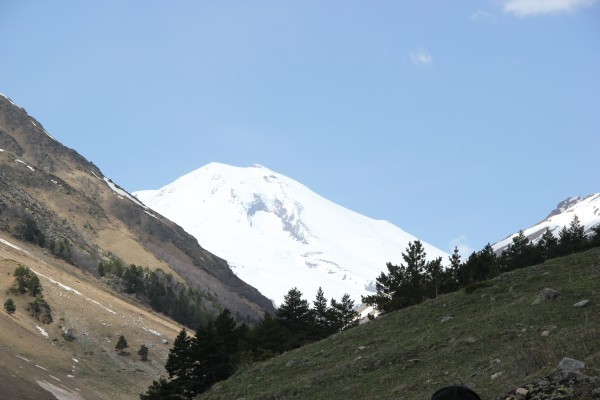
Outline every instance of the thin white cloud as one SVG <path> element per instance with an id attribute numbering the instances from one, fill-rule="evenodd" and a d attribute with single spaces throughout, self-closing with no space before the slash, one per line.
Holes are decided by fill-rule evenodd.
<path id="1" fill-rule="evenodd" d="M 477 21 L 485 20 L 489 20 L 493 19 L 493 15 L 490 13 L 482 10 L 478 10 L 473 13 L 470 16 L 471 19 Z"/>
<path id="2" fill-rule="evenodd" d="M 454 252 L 455 246 L 459 251 L 460 256 L 461 254 L 462 261 L 465 261 L 471 254 L 474 250 L 468 243 L 467 237 L 462 234 L 456 238 L 451 240 L 448 245 L 449 251 L 452 255 L 453 250 Z"/>
<path id="3" fill-rule="evenodd" d="M 409 54 L 411 62 L 416 66 L 427 66 L 433 63 L 433 58 L 429 52 L 423 48 L 418 48 Z"/>
<path id="4" fill-rule="evenodd" d="M 557 13 L 571 12 L 577 9 L 594 5 L 598 0 L 510 0 L 505 1 L 503 9 L 507 13 L 515 15 L 519 17 L 524 17 L 533 15 Z"/>

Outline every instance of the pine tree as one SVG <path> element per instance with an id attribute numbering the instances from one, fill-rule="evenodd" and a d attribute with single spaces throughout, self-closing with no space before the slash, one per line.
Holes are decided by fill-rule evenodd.
<path id="1" fill-rule="evenodd" d="M 581 251 L 587 247 L 587 239 L 585 235 L 585 228 L 581 224 L 576 214 L 574 216 L 568 228 L 564 227 L 561 230 L 559 234 L 559 246 L 561 254 L 566 255 Z"/>
<path id="2" fill-rule="evenodd" d="M 8 314 L 13 314 L 16 310 L 16 306 L 11 298 L 10 298 L 6 300 L 4 304 L 4 308 Z"/>
<path id="3" fill-rule="evenodd" d="M 600 224 L 593 226 L 592 228 L 592 232 L 593 232 L 589 239 L 588 243 L 588 247 L 592 248 L 595 247 L 599 247 L 600 245 Z"/>
<path id="4" fill-rule="evenodd" d="M 140 400 L 155 400 L 174 399 L 178 399 L 180 398 L 174 391 L 172 386 L 165 378 L 161 377 L 158 381 L 155 380 L 147 390 L 145 394 L 140 394 Z"/>
<path id="5" fill-rule="evenodd" d="M 547 228 L 536 245 L 537 251 L 542 262 L 543 261 L 557 257 L 560 253 L 559 248 L 559 244 L 558 240 L 552 233 L 549 228 Z"/>
<path id="6" fill-rule="evenodd" d="M 355 305 L 354 300 L 351 299 L 349 294 L 345 293 L 342 297 L 339 303 L 335 299 L 331 299 L 331 312 L 334 316 L 333 325 L 336 331 L 342 331 L 358 325 L 358 315 L 355 310 Z"/>
<path id="7" fill-rule="evenodd" d="M 449 260 L 450 264 L 449 268 L 451 280 L 454 284 L 458 284 L 458 276 L 461 265 L 461 256 L 459 250 L 457 246 L 455 246 L 453 253 L 449 256 Z"/>
<path id="8" fill-rule="evenodd" d="M 378 310 L 388 312 L 419 303 L 425 298 L 426 290 L 425 286 L 426 280 L 425 270 L 426 264 L 426 254 L 421 242 L 417 240 L 414 242 L 410 242 L 405 252 L 402 253 L 402 257 L 405 263 L 398 266 L 387 262 L 388 275 L 383 272 L 376 279 L 376 288 L 377 292 L 375 295 L 363 296 L 363 302 L 370 305 L 375 305 Z"/>
<path id="9" fill-rule="evenodd" d="M 438 258 L 427 262 L 425 266 L 425 270 L 426 276 L 428 283 L 429 288 L 428 292 L 428 297 L 436 298 L 439 293 L 441 288 L 445 285 L 446 275 L 442 266 L 442 258 L 438 256 Z"/>
<path id="10" fill-rule="evenodd" d="M 36 297 L 41 294 L 42 290 L 43 290 L 39 279 L 38 276 L 33 273 L 32 273 L 28 279 L 27 278 L 26 284 L 27 290 L 31 296 Z"/>
<path id="11" fill-rule="evenodd" d="M 115 350 L 119 352 L 120 355 L 124 355 L 125 354 L 125 350 L 128 346 L 129 348 L 127 341 L 123 335 L 120 335 L 120 336 L 115 347 Z"/>
<path id="12" fill-rule="evenodd" d="M 327 304 L 327 300 L 321 287 L 319 287 L 314 301 L 312 311 L 314 323 L 315 331 L 315 335 L 317 339 L 321 339 L 327 337 L 331 332 L 331 311 Z"/>
<path id="13" fill-rule="evenodd" d="M 278 321 L 272 317 L 269 313 L 265 312 L 262 318 L 257 325 L 253 327 L 248 336 L 251 350 L 258 355 L 269 355 L 282 353 L 283 351 L 287 350 L 287 345 L 290 340 L 290 335 L 289 331 L 282 327 Z"/>
<path id="14" fill-rule="evenodd" d="M 148 359 L 148 355 L 149 351 L 148 347 L 143 344 L 142 344 L 139 350 L 138 349 L 138 354 L 140 358 L 141 361 L 147 361 Z"/>
<path id="15" fill-rule="evenodd" d="M 190 346 L 191 339 L 188 337 L 186 329 L 182 329 L 179 333 L 174 342 L 173 348 L 170 350 L 165 367 L 170 379 L 176 379 L 174 378 L 185 376 L 191 363 L 190 356 Z"/>
<path id="16" fill-rule="evenodd" d="M 512 241 L 503 252 L 501 257 L 503 264 L 503 269 L 506 271 L 522 268 L 526 266 L 532 265 L 535 263 L 536 259 L 534 251 L 535 249 L 529 240 L 524 234 L 523 230 L 520 230 L 518 234 L 512 238 Z"/>
<path id="17" fill-rule="evenodd" d="M 289 345 L 292 348 L 298 347 L 302 345 L 306 342 L 308 334 L 311 328 L 311 323 L 310 318 L 311 314 L 308 301 L 302 298 L 302 293 L 295 287 L 288 291 L 281 306 L 277 309 L 276 314 L 278 322 L 289 331 L 291 341 Z"/>

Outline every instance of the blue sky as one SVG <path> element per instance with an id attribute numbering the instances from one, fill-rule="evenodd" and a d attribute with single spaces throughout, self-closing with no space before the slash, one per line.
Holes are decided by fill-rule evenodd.
<path id="1" fill-rule="evenodd" d="M 0 90 L 38 119 L 53 136 L 94 162 L 109 177 L 129 191 L 159 188 L 180 176 L 213 161 L 244 167 L 257 163 L 295 179 L 334 202 L 371 217 L 388 221 L 448 252 L 457 243 L 475 250 L 541 220 L 564 198 L 599 192 L 600 116 L 600 3 L 594 0 L 347 1 L 52 1 L 20 1 L 0 2 Z"/>

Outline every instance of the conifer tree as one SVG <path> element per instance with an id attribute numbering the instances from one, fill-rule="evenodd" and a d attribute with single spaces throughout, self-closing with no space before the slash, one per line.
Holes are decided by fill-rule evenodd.
<path id="1" fill-rule="evenodd" d="M 461 256 L 459 250 L 457 246 L 455 246 L 453 253 L 449 256 L 449 260 L 450 264 L 449 268 L 451 280 L 453 284 L 457 284 L 458 282 L 458 276 L 461 265 Z"/>
<path id="2" fill-rule="evenodd" d="M 327 304 L 327 300 L 321 287 L 319 287 L 314 301 L 312 310 L 315 330 L 315 335 L 317 339 L 321 339 L 326 337 L 330 334 L 331 316 L 331 311 Z"/>
<path id="3" fill-rule="evenodd" d="M 302 293 L 295 287 L 288 291 L 281 306 L 276 310 L 277 321 L 285 328 L 289 331 L 290 344 L 290 348 L 298 347 L 304 344 L 310 330 L 310 318 L 311 314 L 308 301 L 302 298 Z"/>
<path id="4" fill-rule="evenodd" d="M 123 335 L 120 335 L 120 336 L 115 347 L 115 350 L 119 352 L 120 355 L 123 355 L 125 352 L 125 350 L 128 346 L 129 348 L 127 341 Z"/>
<path id="5" fill-rule="evenodd" d="M 188 336 L 185 327 L 179 333 L 175 340 L 172 348 L 169 353 L 165 367 L 170 379 L 174 379 L 185 376 L 191 363 L 190 356 L 190 344 L 191 340 Z"/>
<path id="6" fill-rule="evenodd" d="M 258 354 L 267 355 L 272 353 L 276 354 L 281 353 L 287 349 L 287 344 L 289 341 L 289 332 L 279 324 L 278 320 L 274 319 L 269 313 L 265 312 L 263 317 L 255 327 L 250 331 L 248 340 L 249 340 L 252 351 Z"/>
<path id="7" fill-rule="evenodd" d="M 569 225 L 568 229 L 563 228 L 560 233 L 559 238 L 559 243 L 561 250 L 562 254 L 571 254 L 582 250 L 586 247 L 587 243 L 587 239 L 584 232 L 585 228 L 581 225 L 578 217 L 575 214 Z"/>
<path id="8" fill-rule="evenodd" d="M 592 248 L 595 247 L 599 247 L 600 245 L 600 224 L 599 224 L 591 228 L 593 233 L 590 236 L 588 243 L 588 247 Z"/>
<path id="9" fill-rule="evenodd" d="M 442 257 L 437 258 L 427 262 L 425 266 L 425 271 L 429 286 L 427 296 L 429 297 L 436 298 L 440 292 L 441 288 L 445 285 L 445 281 L 447 276 L 444 272 L 444 270 L 442 267 Z"/>
<path id="10" fill-rule="evenodd" d="M 377 309 L 388 312 L 419 303 L 424 299 L 426 293 L 425 288 L 426 278 L 425 274 L 426 260 L 426 254 L 421 242 L 417 240 L 414 242 L 410 242 L 402 256 L 404 263 L 399 266 L 387 263 L 388 275 L 383 272 L 376 279 L 376 288 L 377 292 L 375 295 L 363 296 L 363 302 L 370 305 L 375 305 Z"/>
<path id="11" fill-rule="evenodd" d="M 543 261 L 557 257 L 559 254 L 559 244 L 558 240 L 552 233 L 549 228 L 547 228 L 536 245 L 537 251 L 542 262 Z"/>
<path id="12" fill-rule="evenodd" d="M 521 268 L 534 264 L 536 260 L 534 249 L 529 240 L 524 234 L 523 230 L 520 230 L 518 234 L 514 237 L 513 237 L 511 242 L 503 252 L 502 255 L 503 269 L 507 271 Z"/>
<path id="13" fill-rule="evenodd" d="M 8 314 L 13 314 L 16 310 L 16 306 L 11 298 L 10 298 L 6 300 L 4 304 L 4 308 Z"/>
<path id="14" fill-rule="evenodd" d="M 331 299 L 331 309 L 334 316 L 333 326 L 334 326 L 336 331 L 340 331 L 348 329 L 359 324 L 358 315 L 354 309 L 355 307 L 354 300 L 351 299 L 350 295 L 346 292 L 338 303 L 335 299 Z"/>
<path id="15" fill-rule="evenodd" d="M 148 347 L 143 344 L 140 347 L 139 351 L 138 349 L 138 354 L 140 358 L 141 361 L 147 361 L 148 359 L 148 355 L 149 351 Z"/>

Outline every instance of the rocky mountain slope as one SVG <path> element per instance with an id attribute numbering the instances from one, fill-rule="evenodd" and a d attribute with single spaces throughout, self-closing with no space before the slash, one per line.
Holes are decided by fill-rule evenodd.
<path id="1" fill-rule="evenodd" d="M 564 225 L 568 227 L 575 215 L 579 219 L 580 223 L 585 229 L 585 233 L 589 234 L 592 228 L 600 223 L 600 193 L 596 193 L 585 197 L 572 197 L 558 203 L 556 209 L 552 210 L 546 218 L 523 231 L 525 236 L 535 243 L 548 228 L 557 238 Z M 505 248 L 512 242 L 512 238 L 519 234 L 517 232 L 498 242 L 492 245 L 495 250 L 500 251 Z"/>
<path id="2" fill-rule="evenodd" d="M 328 297 L 340 298 L 347 292 L 359 303 L 361 296 L 374 290 L 374 281 L 387 262 L 402 263 L 401 255 L 409 242 L 418 239 L 387 221 L 377 221 L 342 207 L 320 196 L 296 181 L 259 165 L 246 168 L 240 168 L 217 163 L 211 163 L 178 179 L 158 190 L 139 191 L 132 193 L 147 205 L 179 224 L 212 252 L 228 260 L 239 277 L 248 282 L 279 304 L 288 290 L 296 285 L 308 298 L 313 298 L 320 285 Z M 428 257 L 447 257 L 444 252 L 424 242 Z"/>
<path id="3" fill-rule="evenodd" d="M 37 243 L 59 257 L 89 272 L 95 273 L 100 260 L 117 256 L 127 265 L 132 263 L 152 269 L 159 268 L 171 274 L 206 297 L 203 305 L 209 314 L 225 306 L 243 318 L 255 321 L 266 310 L 272 310 L 271 302 L 232 273 L 227 263 L 199 246 L 198 241 L 173 222 L 153 212 L 101 173 L 100 169 L 73 150 L 64 146 L 47 133 L 40 123 L 6 97 L 0 95 L 0 231 Z"/>

